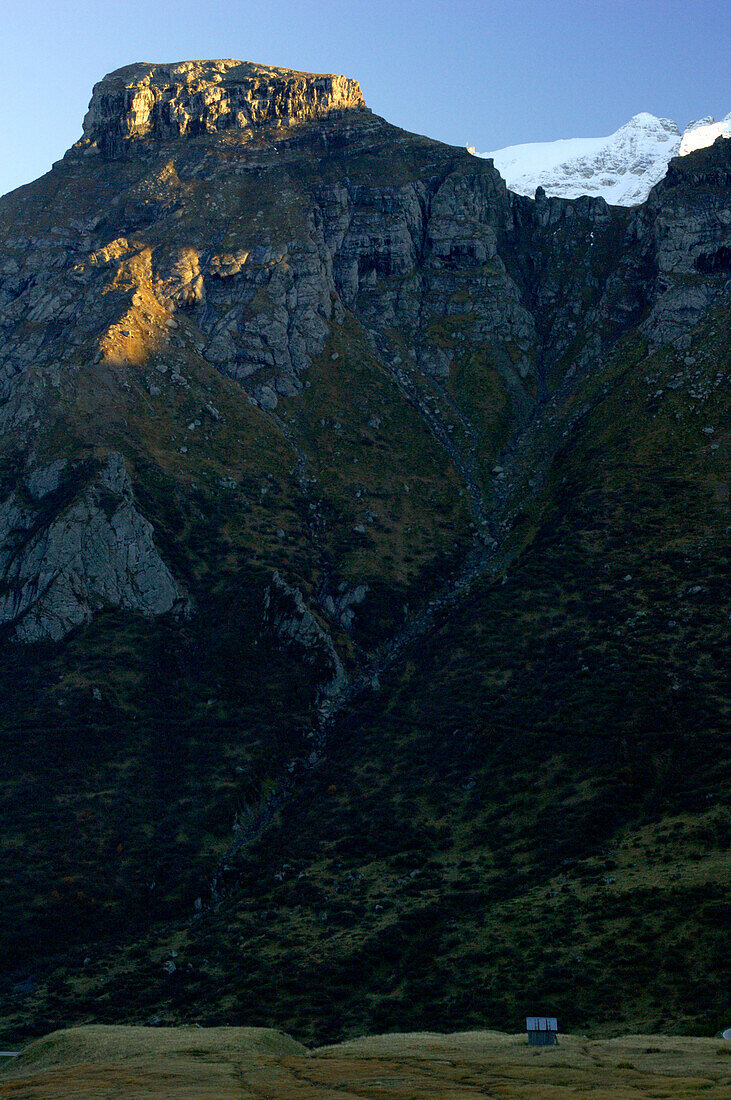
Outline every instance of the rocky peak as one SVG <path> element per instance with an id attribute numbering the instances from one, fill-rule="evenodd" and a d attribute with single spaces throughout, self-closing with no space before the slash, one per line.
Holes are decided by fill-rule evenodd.
<path id="1" fill-rule="evenodd" d="M 320 118 L 334 112 L 366 109 L 358 82 L 340 75 L 305 73 L 234 60 L 211 60 L 163 64 L 136 63 L 110 73 L 94 87 L 91 101 L 83 126 L 84 136 L 78 146 L 86 150 L 97 148 L 106 156 L 119 156 L 132 151 L 141 139 L 164 140 L 233 128 L 244 130 L 272 122 L 287 125 Z"/>
<path id="2" fill-rule="evenodd" d="M 548 196 L 574 199 L 583 195 L 600 196 L 613 205 L 634 206 L 646 200 L 652 189 L 665 175 L 672 158 L 711 145 L 718 138 L 731 136 L 731 115 L 716 123 L 710 115 L 691 123 L 683 133 L 672 119 L 657 117 L 647 112 L 639 112 L 610 136 L 599 138 L 571 138 L 548 142 L 527 143 L 476 155 L 491 158 L 510 190 L 521 195 L 533 196 L 540 186 Z"/>

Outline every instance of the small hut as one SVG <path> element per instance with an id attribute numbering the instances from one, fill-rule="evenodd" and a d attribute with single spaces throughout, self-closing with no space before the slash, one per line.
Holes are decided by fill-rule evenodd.
<path id="1" fill-rule="evenodd" d="M 557 1045 L 557 1032 L 558 1030 L 557 1019 L 552 1017 L 528 1017 L 526 1020 L 526 1028 L 528 1035 L 529 1044 L 542 1046 Z"/>

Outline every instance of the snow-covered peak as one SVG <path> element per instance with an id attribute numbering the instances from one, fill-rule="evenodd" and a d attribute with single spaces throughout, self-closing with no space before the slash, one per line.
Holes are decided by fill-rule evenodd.
<path id="1" fill-rule="evenodd" d="M 677 125 L 672 119 L 658 117 L 646 112 L 640 112 L 634 116 L 617 131 L 613 137 L 626 131 L 641 131 L 649 135 L 655 136 L 657 140 L 665 140 L 664 135 L 668 133 L 675 135 L 681 134 Z"/>
<path id="2" fill-rule="evenodd" d="M 690 123 L 683 134 L 679 151 L 681 155 L 685 155 L 697 149 L 706 147 L 714 143 L 717 138 L 721 136 L 726 138 L 731 137 L 731 112 L 723 120 L 716 122 L 712 115 Z"/>
<path id="3" fill-rule="evenodd" d="M 669 160 L 674 156 L 711 144 L 718 135 L 731 136 L 731 115 L 718 124 L 710 116 L 692 124 L 683 135 L 674 121 L 643 112 L 636 115 L 611 135 L 600 138 L 574 138 L 513 146 L 476 156 L 491 158 L 512 191 L 533 197 L 538 186 L 543 187 L 547 194 L 573 198 L 583 195 L 600 196 L 613 205 L 634 205 L 644 201 L 652 188 L 666 173 Z"/>

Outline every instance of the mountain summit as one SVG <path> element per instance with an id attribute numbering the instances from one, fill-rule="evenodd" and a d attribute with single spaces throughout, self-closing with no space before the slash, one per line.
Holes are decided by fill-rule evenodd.
<path id="1" fill-rule="evenodd" d="M 478 155 L 492 160 L 512 191 L 532 197 L 539 186 L 549 195 L 575 199 L 583 195 L 602 196 L 609 204 L 631 206 L 645 201 L 654 185 L 662 179 L 672 158 L 709 145 L 719 136 L 731 137 L 731 114 L 718 123 L 709 117 L 690 124 L 682 135 L 675 121 L 640 112 L 610 136 L 602 138 L 574 138 L 549 142 L 522 144 Z"/>
<path id="2" fill-rule="evenodd" d="M 225 60 L 119 69 L 96 86 L 81 141 L 42 178 L 0 199 L 0 908 L 0 1036 L 5 1046 L 64 1022 L 267 1024 L 319 1041 L 368 1032 L 522 1027 L 526 1008 L 558 1014 L 566 1030 L 714 1030 L 726 977 L 723 776 L 727 388 L 731 254 L 731 141 L 675 158 L 642 206 L 513 194 L 490 161 L 394 126 L 365 109 L 356 82 Z M 677 142 L 678 134 L 640 120 L 627 143 Z"/>
<path id="3" fill-rule="evenodd" d="M 79 145 L 85 152 L 98 148 L 107 156 L 121 155 L 143 139 L 162 140 L 178 136 L 218 132 L 229 127 L 248 132 L 266 123 L 292 124 L 324 117 L 332 112 L 365 108 L 358 82 L 339 75 L 310 74 L 234 60 L 214 60 L 164 64 L 137 63 L 112 72 L 96 85 L 84 124 L 84 137 Z"/>

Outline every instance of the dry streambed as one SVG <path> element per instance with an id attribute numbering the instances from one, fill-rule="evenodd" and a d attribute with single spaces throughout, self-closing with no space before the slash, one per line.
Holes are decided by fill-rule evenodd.
<path id="1" fill-rule="evenodd" d="M 418 1033 L 372 1036 L 310 1051 L 286 1035 L 268 1028 L 163 1028 L 88 1026 L 56 1032 L 32 1043 L 0 1072 L 0 1096 L 22 1100 L 137 1100 L 172 1097 L 178 1100 L 226 1100 L 237 1097 L 264 1100 L 463 1100 L 480 1097 L 552 1100 L 581 1096 L 601 1100 L 689 1098 L 696 1096 L 714 1100 L 731 1095 L 731 1045 L 719 1040 L 649 1035 L 597 1040 L 562 1035 L 558 1048 L 528 1048 L 525 1036 L 483 1031 L 449 1034 Z"/>

